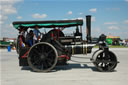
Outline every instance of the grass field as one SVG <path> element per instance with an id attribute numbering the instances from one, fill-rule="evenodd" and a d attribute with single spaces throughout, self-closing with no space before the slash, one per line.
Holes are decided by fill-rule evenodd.
<path id="1" fill-rule="evenodd" d="M 128 45 L 127 47 L 125 46 L 112 46 L 112 45 L 108 47 L 113 48 L 128 48 Z"/>
<path id="2" fill-rule="evenodd" d="M 116 46 L 112 45 L 109 45 L 109 48 L 128 48 L 128 45 L 127 47 L 125 46 L 118 46 L 114 45 Z M 98 48 L 98 46 L 93 47 L 96 48 Z"/>

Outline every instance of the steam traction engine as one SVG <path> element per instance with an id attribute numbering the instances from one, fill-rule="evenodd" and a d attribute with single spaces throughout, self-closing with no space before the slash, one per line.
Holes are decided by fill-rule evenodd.
<path id="1" fill-rule="evenodd" d="M 50 21 L 25 21 L 13 22 L 13 26 L 17 29 L 18 29 L 21 27 L 22 27 L 26 30 L 29 28 L 35 28 L 35 26 L 39 26 L 37 27 L 46 29 L 49 28 L 53 28 L 48 32 L 44 34 L 43 35 L 39 42 L 35 44 L 31 47 L 27 46 L 23 47 L 20 45 L 18 44 L 21 43 L 23 41 L 21 37 L 20 38 L 21 34 L 18 38 L 17 48 L 19 55 L 19 65 L 22 66 L 29 66 L 31 67 L 33 71 L 40 72 L 47 72 L 51 70 L 57 65 L 66 65 L 67 61 L 70 60 L 72 55 L 77 54 L 86 54 L 91 53 L 92 47 L 97 44 L 98 46 L 99 44 L 99 50 L 95 51 L 91 59 L 90 59 L 99 71 L 113 71 L 117 65 L 118 61 L 116 56 L 113 52 L 109 51 L 109 48 L 106 43 L 106 36 L 102 34 L 99 38 L 98 42 L 96 43 L 92 42 L 91 37 L 91 16 L 89 15 L 87 16 L 86 17 L 86 40 L 85 42 L 82 38 L 82 30 L 83 20 L 68 20 Z M 62 30 L 66 29 L 64 28 L 71 29 L 67 27 L 76 27 L 76 32 L 71 36 L 67 36 L 64 34 Z"/>

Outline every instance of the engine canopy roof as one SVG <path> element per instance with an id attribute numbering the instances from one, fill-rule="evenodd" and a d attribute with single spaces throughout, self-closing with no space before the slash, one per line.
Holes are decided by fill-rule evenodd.
<path id="1" fill-rule="evenodd" d="M 77 20 L 79 19 L 75 20 L 59 20 L 45 21 L 16 21 L 12 23 L 15 28 L 18 29 L 19 27 L 30 28 L 35 28 L 35 26 L 38 26 L 40 28 L 49 28 L 62 27 L 66 28 L 67 27 L 80 26 L 78 25 L 82 26 L 83 24 L 83 20 Z"/>

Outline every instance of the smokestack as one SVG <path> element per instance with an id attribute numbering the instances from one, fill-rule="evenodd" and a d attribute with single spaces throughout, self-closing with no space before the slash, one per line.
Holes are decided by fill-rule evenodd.
<path id="1" fill-rule="evenodd" d="M 90 41 L 91 43 L 91 15 L 87 15 L 86 18 L 86 36 L 88 44 Z"/>

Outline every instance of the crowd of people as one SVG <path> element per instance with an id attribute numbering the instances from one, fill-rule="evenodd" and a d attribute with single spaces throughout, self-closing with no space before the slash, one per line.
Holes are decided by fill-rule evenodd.
<path id="1" fill-rule="evenodd" d="M 34 30 L 29 30 L 29 32 L 26 31 L 28 30 L 23 27 L 21 27 L 19 28 L 20 40 L 21 41 L 27 45 L 31 47 L 31 46 L 39 41 L 41 34 L 40 30 L 39 32 L 39 27 L 37 26 L 35 26 Z"/>

